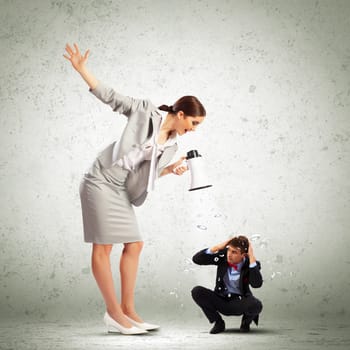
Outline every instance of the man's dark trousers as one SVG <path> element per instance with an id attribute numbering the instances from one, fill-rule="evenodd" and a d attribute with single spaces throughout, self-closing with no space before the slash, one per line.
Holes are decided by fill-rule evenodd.
<path id="1" fill-rule="evenodd" d="M 232 293 L 230 296 L 219 296 L 218 294 L 211 290 L 201 286 L 197 286 L 192 289 L 192 296 L 195 302 L 200 306 L 210 323 L 216 322 L 217 320 L 221 318 L 220 313 L 226 316 L 237 315 L 235 316 L 244 315 L 244 320 L 249 323 L 258 316 L 262 309 L 262 303 L 258 299 L 251 295 L 245 296 L 240 296 Z"/>

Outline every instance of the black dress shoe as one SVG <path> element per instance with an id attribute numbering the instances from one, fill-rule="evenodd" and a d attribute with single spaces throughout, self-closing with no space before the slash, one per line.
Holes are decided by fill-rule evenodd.
<path id="1" fill-rule="evenodd" d="M 225 323 L 222 319 L 221 317 L 220 319 L 218 319 L 215 323 L 213 327 L 210 331 L 210 334 L 215 334 L 223 332 L 225 329 Z"/>
<path id="2" fill-rule="evenodd" d="M 240 332 L 244 333 L 248 333 L 250 330 L 250 325 L 251 321 L 248 320 L 243 317 L 241 323 L 240 328 Z"/>

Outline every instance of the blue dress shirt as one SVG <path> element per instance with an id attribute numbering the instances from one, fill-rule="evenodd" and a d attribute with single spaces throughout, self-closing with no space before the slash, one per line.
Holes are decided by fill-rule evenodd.
<path id="1" fill-rule="evenodd" d="M 228 265 L 227 268 L 227 272 L 224 277 L 223 279 L 225 284 L 227 288 L 227 293 L 229 294 L 233 294 L 242 295 L 242 294 L 239 287 L 239 281 L 240 277 L 241 269 L 244 264 L 246 260 L 246 258 L 245 258 L 238 264 L 237 265 L 237 270 L 236 270 Z M 249 268 L 253 268 L 257 265 L 256 262 L 249 264 Z M 215 254 L 211 252 L 210 248 L 208 248 L 205 252 L 207 253 L 205 254 Z"/>

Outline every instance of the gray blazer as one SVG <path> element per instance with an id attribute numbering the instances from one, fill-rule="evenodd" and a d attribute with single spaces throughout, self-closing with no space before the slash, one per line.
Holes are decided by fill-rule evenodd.
<path id="1" fill-rule="evenodd" d="M 154 106 L 150 100 L 137 99 L 122 95 L 118 93 L 111 88 L 99 82 L 95 89 L 90 89 L 90 92 L 103 102 L 111 107 L 114 111 L 124 115 L 129 119 L 123 132 L 118 146 L 117 159 L 121 158 L 128 153 L 134 147 L 142 144 L 153 135 L 158 132 L 161 122 L 161 115 L 156 106 Z M 129 172 L 126 182 L 126 187 L 131 203 L 136 206 L 140 206 L 145 200 L 147 196 L 147 188 L 152 187 L 156 178 L 171 160 L 178 148 L 176 144 L 166 148 L 158 160 L 154 151 L 151 161 L 144 161 L 136 171 Z M 108 169 L 113 167 L 113 153 L 115 141 L 99 154 L 97 159 L 104 168 Z M 155 170 L 151 172 L 151 163 Z"/>

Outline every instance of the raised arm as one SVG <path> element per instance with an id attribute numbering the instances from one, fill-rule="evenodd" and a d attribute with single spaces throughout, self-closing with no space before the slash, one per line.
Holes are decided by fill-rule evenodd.
<path id="1" fill-rule="evenodd" d="M 249 281 L 250 285 L 254 288 L 258 288 L 262 286 L 263 282 L 263 279 L 260 271 L 261 267 L 260 263 L 256 260 L 252 245 L 252 244 L 249 240 L 249 247 L 247 255 L 249 258 L 250 263 L 249 272 Z"/>
<path id="2" fill-rule="evenodd" d="M 77 44 L 74 44 L 75 51 L 71 46 L 67 44 L 65 49 L 68 54 L 63 55 L 66 59 L 70 61 L 74 69 L 78 72 L 88 85 L 90 88 L 90 92 L 96 96 L 100 100 L 104 103 L 109 105 L 113 110 L 128 117 L 138 110 L 145 110 L 148 108 L 149 104 L 148 100 L 137 99 L 127 96 L 125 96 L 117 92 L 112 88 L 98 81 L 94 75 L 87 69 L 86 64 L 90 52 L 88 49 L 83 56 L 79 50 Z"/>
<path id="3" fill-rule="evenodd" d="M 226 259 L 225 254 L 225 249 L 229 242 L 230 242 L 231 238 L 230 239 L 209 248 L 203 249 L 195 254 L 192 258 L 193 262 L 199 265 L 218 265 L 222 259 Z"/>
<path id="4" fill-rule="evenodd" d="M 225 249 L 226 247 L 232 239 L 232 238 L 229 239 L 210 248 L 210 249 L 212 253 L 216 253 L 218 251 Z"/>
<path id="5" fill-rule="evenodd" d="M 66 51 L 68 55 L 63 55 L 66 59 L 70 61 L 74 69 L 78 72 L 88 85 L 90 88 L 92 90 L 96 88 L 98 84 L 98 81 L 92 73 L 87 69 L 86 64 L 90 52 L 91 51 L 87 50 L 84 55 L 81 54 L 77 45 L 74 42 L 74 46 L 75 50 L 74 51 L 68 43 L 66 46 Z"/>

